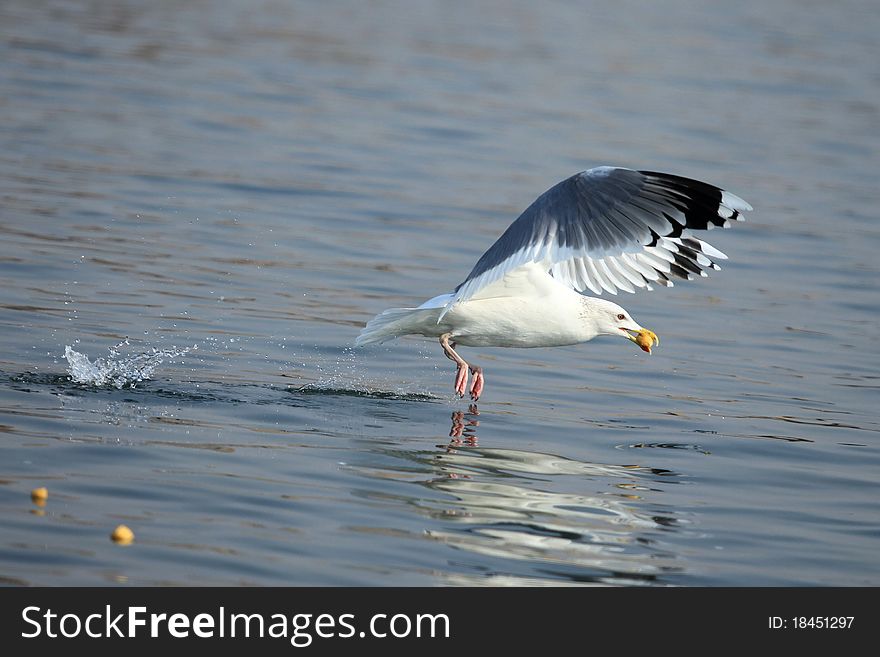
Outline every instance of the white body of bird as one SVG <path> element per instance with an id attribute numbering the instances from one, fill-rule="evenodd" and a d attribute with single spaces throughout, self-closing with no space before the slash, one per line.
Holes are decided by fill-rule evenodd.
<path id="1" fill-rule="evenodd" d="M 368 323 L 356 342 L 357 346 L 383 342 L 408 334 L 436 337 L 447 334 L 453 342 L 464 346 L 525 348 L 565 346 L 586 342 L 602 334 L 620 335 L 622 330 L 641 331 L 642 327 L 632 320 L 623 308 L 609 301 L 585 296 L 560 283 L 548 273 L 549 266 L 530 263 L 511 271 L 501 279 L 485 287 L 468 300 L 457 304 L 444 315 L 443 311 L 454 295 L 448 294 L 437 296 L 416 308 L 395 308 L 387 310 Z"/>

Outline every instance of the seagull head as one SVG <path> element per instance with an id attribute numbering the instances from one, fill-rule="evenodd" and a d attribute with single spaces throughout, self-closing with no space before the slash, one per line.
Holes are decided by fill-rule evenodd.
<path id="1" fill-rule="evenodd" d="M 639 325 L 624 308 L 612 302 L 601 299 L 591 299 L 595 304 L 593 309 L 595 313 L 596 324 L 600 335 L 615 335 L 623 337 L 637 344 L 644 352 L 651 353 L 652 346 L 659 345 L 659 339 L 655 333 Z"/>

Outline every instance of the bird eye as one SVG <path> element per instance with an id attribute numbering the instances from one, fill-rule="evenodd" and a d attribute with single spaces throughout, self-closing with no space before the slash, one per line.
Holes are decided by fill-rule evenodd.
<path id="1" fill-rule="evenodd" d="M 618 314 L 617 317 L 618 320 L 623 320 L 625 319 L 625 315 L 623 314 Z"/>

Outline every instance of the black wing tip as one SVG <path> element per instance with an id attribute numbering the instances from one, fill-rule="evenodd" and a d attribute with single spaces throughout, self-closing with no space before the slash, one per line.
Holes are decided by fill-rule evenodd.
<path id="1" fill-rule="evenodd" d="M 751 205 L 738 196 L 714 185 L 695 179 L 668 173 L 642 170 L 638 172 L 645 177 L 645 185 L 651 190 L 664 196 L 666 201 L 681 211 L 685 218 L 684 228 L 700 230 L 710 230 L 715 227 L 730 227 L 730 222 L 743 220 L 742 213 L 753 210 Z M 678 235 L 668 235 L 674 238 Z"/>

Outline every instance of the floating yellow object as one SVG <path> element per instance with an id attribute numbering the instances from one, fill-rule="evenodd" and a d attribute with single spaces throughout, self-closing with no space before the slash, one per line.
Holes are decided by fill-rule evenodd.
<path id="1" fill-rule="evenodd" d="M 46 487 L 41 487 L 35 489 L 31 491 L 31 499 L 33 503 L 40 507 L 45 506 L 48 495 L 48 491 Z"/>
<path id="2" fill-rule="evenodd" d="M 134 533 L 130 528 L 124 525 L 120 524 L 114 530 L 111 535 L 111 539 L 116 543 L 122 545 L 127 545 L 133 542 L 134 538 Z"/>
<path id="3" fill-rule="evenodd" d="M 647 329 L 642 328 L 638 333 L 635 339 L 635 341 L 644 352 L 651 353 L 652 346 L 659 345 L 659 339 L 655 333 Z"/>

